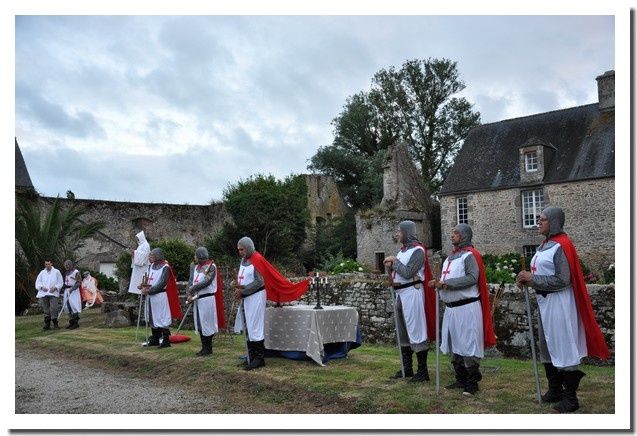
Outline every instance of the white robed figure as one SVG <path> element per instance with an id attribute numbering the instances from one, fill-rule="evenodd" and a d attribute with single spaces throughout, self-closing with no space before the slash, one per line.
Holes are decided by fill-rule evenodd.
<path id="1" fill-rule="evenodd" d="M 128 292 L 140 295 L 142 291 L 137 287 L 141 284 L 144 274 L 148 271 L 149 262 L 150 246 L 145 237 L 144 231 L 141 231 L 135 235 L 138 241 L 138 247 L 132 252 L 131 265 L 132 269 Z"/>

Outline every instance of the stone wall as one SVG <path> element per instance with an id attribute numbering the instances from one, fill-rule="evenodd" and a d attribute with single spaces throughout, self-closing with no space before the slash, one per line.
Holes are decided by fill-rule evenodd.
<path id="1" fill-rule="evenodd" d="M 179 238 L 193 245 L 201 245 L 205 238 L 217 232 L 230 217 L 222 203 L 217 203 L 210 205 L 182 205 L 159 203 L 140 203 L 97 200 L 77 200 L 59 199 L 63 207 L 68 207 L 72 204 L 78 204 L 86 210 L 81 220 L 88 222 L 101 221 L 106 223 L 100 234 L 88 239 L 78 251 L 76 259 L 81 265 L 98 271 L 100 263 L 114 262 L 125 249 L 121 245 L 134 248 L 138 245 L 133 236 L 143 229 L 150 242 L 170 238 Z M 48 209 L 54 198 L 38 197 L 42 209 Z"/>
<path id="2" fill-rule="evenodd" d="M 357 308 L 364 342 L 369 343 L 395 343 L 393 308 L 389 290 L 378 275 L 353 273 L 328 276 L 329 284 L 327 289 L 321 292 L 321 305 L 345 305 Z M 528 327 L 524 294 L 513 285 L 505 285 L 505 289 L 496 307 L 494 315 L 494 325 L 498 339 L 496 348 L 506 357 L 527 357 L 531 354 L 527 338 Z M 596 316 L 610 349 L 614 349 L 615 334 L 614 301 L 615 289 L 613 285 L 588 285 L 588 291 Z M 300 301 L 305 304 L 316 305 L 316 291 L 311 288 Z M 535 294 L 531 291 L 531 303 L 535 327 L 537 324 L 537 305 L 535 301 Z M 494 292 L 498 285 L 489 285 Z M 444 311 L 444 305 L 441 304 L 441 318 Z"/>
<path id="3" fill-rule="evenodd" d="M 615 238 L 614 178 L 608 178 L 548 185 L 544 186 L 544 205 L 555 205 L 563 208 L 566 216 L 565 230 L 573 241 L 583 262 L 593 270 L 600 272 L 615 260 Z M 522 224 L 522 210 L 520 188 L 512 189 L 445 196 L 441 198 L 441 227 L 443 246 L 443 252 L 451 252 L 450 231 L 457 224 L 456 211 L 456 198 L 467 196 L 469 225 L 473 228 L 473 242 L 483 254 L 503 254 L 513 252 L 522 253 L 523 245 L 539 245 L 544 238 L 534 229 L 523 229 Z"/>

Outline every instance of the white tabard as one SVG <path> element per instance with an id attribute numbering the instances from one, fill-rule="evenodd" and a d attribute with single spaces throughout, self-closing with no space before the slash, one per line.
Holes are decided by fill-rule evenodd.
<path id="1" fill-rule="evenodd" d="M 51 268 L 50 272 L 45 269 L 40 272 L 36 280 L 35 286 L 37 291 L 36 298 L 41 298 L 49 296 L 59 297 L 59 292 L 63 285 L 63 278 L 60 272 L 55 268 Z M 43 287 L 49 289 L 54 287 L 56 288 L 55 292 L 49 292 L 42 289 Z"/>
<path id="2" fill-rule="evenodd" d="M 585 333 L 583 325 L 578 314 L 572 287 L 570 285 L 562 289 L 548 293 L 545 298 L 537 293 L 537 300 L 546 342 L 552 363 L 555 367 L 560 368 L 578 365 L 582 357 L 587 356 L 587 349 Z M 560 246 L 557 242 L 554 246 L 542 251 L 537 251 L 531 262 L 531 268 L 534 275 L 548 276 L 555 275 L 555 267 L 553 260 L 556 251 Z"/>
<path id="3" fill-rule="evenodd" d="M 196 333 L 203 336 L 210 336 L 218 332 L 218 327 L 215 294 L 217 290 L 217 280 L 213 279 L 211 284 L 197 292 L 197 299 L 193 301 L 194 311 L 194 323 Z M 205 280 L 208 264 L 201 267 L 196 266 L 194 271 L 193 280 L 193 285 Z M 211 264 L 212 268 L 214 268 L 214 264 Z"/>
<path id="4" fill-rule="evenodd" d="M 145 318 L 146 322 L 149 322 L 149 309 L 152 316 L 152 326 L 155 328 L 169 328 L 171 324 L 171 314 L 166 291 L 151 295 L 146 296 L 145 311 Z M 159 270 L 152 270 L 152 263 L 148 268 L 148 283 L 151 287 L 154 282 L 160 278 L 165 268 L 169 268 L 167 264 L 164 264 Z"/>
<path id="5" fill-rule="evenodd" d="M 264 328 L 265 318 L 266 296 L 265 289 L 243 298 L 239 307 L 235 321 L 234 332 L 242 331 L 244 327 L 243 324 L 241 310 L 243 305 L 247 325 L 248 339 L 251 341 L 257 341 L 264 340 Z M 237 282 L 238 285 L 246 286 L 254 281 L 254 265 L 240 265 Z"/>
<path id="6" fill-rule="evenodd" d="M 411 286 L 394 291 L 401 302 L 403 318 L 404 318 L 409 339 L 409 343 L 414 344 L 420 344 L 428 339 L 424 304 L 424 284 L 421 283 L 416 286 Z M 393 282 L 402 284 L 411 282 L 418 279 L 424 282 L 424 265 L 417 273 L 417 277 L 404 277 L 393 270 Z M 417 246 L 404 251 L 399 252 L 396 256 L 401 263 L 406 265 L 415 251 L 420 250 L 424 251 L 423 247 Z"/>
<path id="7" fill-rule="evenodd" d="M 484 354 L 484 343 L 482 310 L 480 300 L 460 306 L 445 308 L 441 333 L 441 351 L 446 354 L 451 352 L 461 356 L 482 358 Z M 462 253 L 459 257 L 451 260 L 447 258 L 443 264 L 443 271 L 441 279 L 442 284 L 448 279 L 456 278 L 465 276 L 465 259 L 473 254 L 467 251 Z M 440 297 L 444 303 L 449 303 L 479 296 L 478 286 L 475 284 L 464 289 L 458 290 L 440 290 Z"/>
<path id="8" fill-rule="evenodd" d="M 70 293 L 70 288 L 74 286 L 76 282 L 75 275 L 79 275 L 79 271 L 76 269 L 65 275 L 65 283 L 66 287 L 64 293 L 64 297 L 65 303 L 63 307 L 63 311 L 69 313 L 80 313 L 82 308 L 81 301 L 81 295 L 79 287 Z"/>

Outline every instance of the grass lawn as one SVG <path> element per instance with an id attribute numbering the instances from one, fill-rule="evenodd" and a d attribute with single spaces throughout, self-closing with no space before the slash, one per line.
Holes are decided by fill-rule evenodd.
<path id="1" fill-rule="evenodd" d="M 463 397 L 459 390 L 445 391 L 443 386 L 453 380 L 453 371 L 446 356 L 441 354 L 441 386 L 439 398 L 435 394 L 435 352 L 429 352 L 429 369 L 432 380 L 423 384 L 391 380 L 387 377 L 399 369 L 398 351 L 395 346 L 364 345 L 350 352 L 348 358 L 331 361 L 323 368 L 310 361 L 295 361 L 282 358 L 267 358 L 265 368 L 248 372 L 237 368 L 238 357 L 246 352 L 243 336 L 222 334 L 214 337 L 212 358 L 199 358 L 193 355 L 200 349 L 199 338 L 191 331 L 181 331 L 194 339 L 165 349 L 139 347 L 143 334 L 143 328 L 136 343 L 134 327 L 113 329 L 103 327 L 104 316 L 97 308 L 82 312 L 79 330 L 41 331 L 42 315 L 15 318 L 16 347 L 25 347 L 83 362 L 87 365 L 152 378 L 154 383 L 176 384 L 196 392 L 223 397 L 226 413 L 252 412 L 266 413 L 379 413 L 552 413 L 549 406 L 535 404 L 535 386 L 531 361 L 485 358 L 481 365 L 483 376 L 478 394 L 472 398 Z M 579 389 L 580 408 L 576 413 L 611 414 L 615 412 L 614 397 L 614 366 L 581 365 L 586 375 Z M 546 391 L 546 380 L 540 367 L 542 390 Z M 250 398 L 250 410 L 245 409 L 244 398 Z M 161 376 L 157 377 L 155 368 L 162 367 Z M 67 319 L 64 315 L 59 324 L 64 325 Z"/>

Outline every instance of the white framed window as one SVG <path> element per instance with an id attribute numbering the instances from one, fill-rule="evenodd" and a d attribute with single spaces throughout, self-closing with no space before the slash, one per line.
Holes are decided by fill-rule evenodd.
<path id="1" fill-rule="evenodd" d="M 537 152 L 535 151 L 532 151 L 524 153 L 525 161 L 525 166 L 526 172 L 534 172 L 538 170 L 538 161 Z"/>
<path id="2" fill-rule="evenodd" d="M 530 261 L 535 254 L 537 250 L 537 246 L 535 245 L 524 245 L 523 248 L 523 254 L 526 259 Z"/>
<path id="3" fill-rule="evenodd" d="M 456 199 L 457 209 L 457 223 L 459 224 L 463 223 L 468 224 L 468 201 L 467 197 L 461 197 Z"/>
<path id="4" fill-rule="evenodd" d="M 523 191 L 521 192 L 522 202 L 522 214 L 523 228 L 532 228 L 537 227 L 536 217 L 540 214 L 544 204 L 543 189 L 536 189 L 538 190 Z"/>

